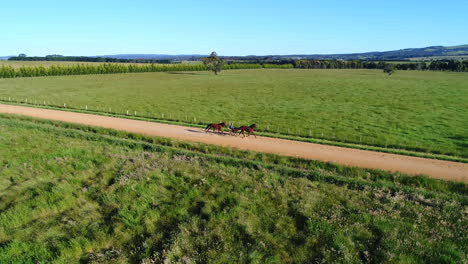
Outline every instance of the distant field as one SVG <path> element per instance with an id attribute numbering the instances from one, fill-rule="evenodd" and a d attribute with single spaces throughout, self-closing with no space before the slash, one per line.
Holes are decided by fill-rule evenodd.
<path id="1" fill-rule="evenodd" d="M 4 65 L 7 66 L 11 66 L 15 68 L 18 68 L 23 66 L 28 67 L 40 66 L 49 67 L 53 65 L 67 66 L 71 65 L 84 64 L 103 64 L 103 62 L 86 62 L 66 61 L 14 61 L 0 60 L 0 67 Z M 126 64 L 128 63 L 123 63 Z"/>
<path id="2" fill-rule="evenodd" d="M 421 60 L 405 60 L 397 61 L 394 60 L 390 61 L 385 61 L 386 63 L 397 64 L 408 64 L 416 62 L 418 62 Z"/>
<path id="3" fill-rule="evenodd" d="M 32 101 L 43 102 L 80 108 L 95 109 L 123 113 L 155 116 L 192 122 L 206 122 L 233 121 L 236 125 L 257 123 L 259 129 L 286 134 L 324 138 L 374 145 L 412 149 L 468 157 L 468 78 L 467 73 L 441 72 L 400 71 L 390 77 L 379 70 L 287 70 L 260 69 L 256 70 L 238 70 L 224 71 L 218 76 L 205 72 L 153 73 L 71 76 L 5 79 L 0 79 L 0 96 Z"/>
<path id="4" fill-rule="evenodd" d="M 466 217 L 467 185 L 447 182 L 421 177 L 411 177 L 379 171 L 343 167 L 330 164 L 188 143 L 81 126 L 0 115 L 0 263 L 369 263 L 461 263 L 467 259 Z"/>
<path id="5" fill-rule="evenodd" d="M 15 68 L 18 68 L 23 66 L 28 67 L 41 66 L 48 67 L 54 65 L 67 66 L 81 64 L 101 64 L 105 63 L 108 64 L 110 63 L 106 62 L 89 62 L 67 61 L 16 61 L 0 60 L 0 67 L 4 65 L 7 66 L 11 66 Z M 181 63 L 186 64 L 201 64 L 201 62 L 199 61 L 184 61 Z M 142 63 L 115 63 L 115 64 L 133 64 L 138 65 L 142 65 Z"/>
<path id="6" fill-rule="evenodd" d="M 462 55 L 458 56 L 438 56 L 424 57 L 420 57 L 410 58 L 411 61 L 425 61 L 442 60 L 468 60 L 468 55 Z"/>

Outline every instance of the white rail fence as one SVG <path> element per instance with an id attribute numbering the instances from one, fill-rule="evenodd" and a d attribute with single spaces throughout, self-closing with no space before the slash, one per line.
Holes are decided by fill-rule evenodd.
<path id="1" fill-rule="evenodd" d="M 337 129 L 337 122 L 333 122 L 330 126 L 323 122 L 317 123 L 316 119 L 309 128 L 300 127 L 287 127 L 271 124 L 259 124 L 257 131 L 282 137 L 299 138 L 308 138 L 312 139 L 371 146 L 400 150 L 418 151 L 432 153 L 443 153 L 444 151 L 439 145 L 430 143 L 413 142 L 388 136 L 375 137 L 375 136 L 363 134 L 357 134 L 350 137 L 349 134 L 343 135 L 343 133 Z M 78 105 L 47 100 L 32 98 L 21 98 L 9 96 L 1 96 L 0 102 L 15 104 L 21 104 L 30 105 L 48 108 L 60 108 L 75 111 L 120 116 L 131 118 L 149 119 L 169 122 L 182 123 L 203 127 L 203 124 L 223 122 L 219 120 L 209 120 L 203 119 L 192 114 L 177 114 L 158 112 L 139 111 L 126 108 L 111 106 L 99 106 L 88 104 Z M 227 120 L 222 120 L 234 125 L 249 125 L 245 121 Z M 462 153 L 451 153 L 458 156 Z"/>

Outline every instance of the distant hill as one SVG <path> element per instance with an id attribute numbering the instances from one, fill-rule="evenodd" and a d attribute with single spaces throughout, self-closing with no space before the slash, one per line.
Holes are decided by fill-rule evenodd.
<path id="1" fill-rule="evenodd" d="M 119 54 L 115 55 L 106 55 L 92 56 L 95 57 L 116 58 L 117 59 L 137 59 L 158 60 L 180 60 L 178 61 L 187 60 L 196 60 L 202 57 L 206 57 L 208 55 L 192 54 L 171 55 L 165 54 Z"/>
<path id="2" fill-rule="evenodd" d="M 468 45 L 461 45 L 459 46 L 452 46 L 448 47 L 442 46 L 434 46 L 422 48 L 413 48 L 389 51 L 342 54 L 316 54 L 308 55 L 304 54 L 290 55 L 279 55 L 257 56 L 254 55 L 250 56 L 230 56 L 226 58 L 236 59 L 249 58 L 253 59 L 256 58 L 267 58 L 271 60 L 300 59 L 331 59 L 354 60 L 409 60 L 417 58 L 426 59 L 433 57 L 438 59 L 442 59 L 446 58 L 455 59 L 458 57 L 468 57 Z"/>
<path id="3" fill-rule="evenodd" d="M 444 47 L 446 46 L 434 46 L 422 48 L 413 48 L 389 51 L 342 54 L 309 54 L 281 55 L 273 55 L 259 56 L 255 55 L 243 56 L 221 56 L 226 59 L 241 60 L 270 59 L 268 60 L 320 59 L 331 59 L 354 60 L 408 60 L 416 58 L 421 58 L 430 59 L 430 57 L 437 57 L 441 58 L 445 57 L 453 59 L 462 56 L 468 56 L 468 45 Z M 123 59 L 146 59 L 169 60 L 195 60 L 208 55 L 194 54 L 171 55 L 163 54 L 119 54 L 117 55 L 107 55 L 95 56 L 98 57 L 103 57 Z"/>
<path id="4" fill-rule="evenodd" d="M 0 60 L 7 60 L 11 57 L 13 56 L 0 56 Z"/>
<path id="5" fill-rule="evenodd" d="M 464 56 L 468 55 L 468 45 L 462 45 L 460 46 L 452 46 L 448 47 L 442 46 L 436 46 L 421 48 L 413 48 L 390 51 L 380 52 L 371 52 L 363 53 L 335 55 L 331 55 L 331 57 L 340 57 L 344 59 L 352 59 L 375 60 L 391 60 L 408 59 L 422 57 L 449 56 Z"/>
<path id="6" fill-rule="evenodd" d="M 320 59 L 324 60 L 329 59 L 354 60 L 412 60 L 452 59 L 468 58 L 468 43 L 467 45 L 451 46 L 434 46 L 422 48 L 412 48 L 390 51 L 340 54 L 306 54 L 284 55 L 271 55 L 259 56 L 255 55 L 243 56 L 222 56 L 224 59 L 245 61 L 248 60 L 259 60 L 263 61 L 274 60 L 286 60 L 309 59 Z M 175 61 L 198 60 L 209 55 L 197 54 L 181 54 L 177 55 L 161 54 L 117 54 L 115 55 L 110 55 L 88 56 L 94 58 L 98 57 L 105 58 L 136 60 L 170 60 Z M 7 59 L 12 56 L 2 56 L 0 59 Z"/>

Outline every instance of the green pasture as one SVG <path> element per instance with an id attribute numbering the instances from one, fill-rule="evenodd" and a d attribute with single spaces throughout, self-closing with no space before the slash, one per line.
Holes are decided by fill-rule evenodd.
<path id="1" fill-rule="evenodd" d="M 373 145 L 389 148 L 397 148 L 468 157 L 468 73 L 416 71 L 398 71 L 390 77 L 379 70 L 336 70 L 256 69 L 252 70 L 235 70 L 223 71 L 218 77 L 209 72 L 178 72 L 70 76 L 0 79 L 0 98 L 40 103 L 79 108 L 136 115 L 198 123 L 227 121 L 239 125 L 257 124 L 261 131 Z"/>
<path id="2" fill-rule="evenodd" d="M 0 115 L 0 263 L 363 263 L 460 263 L 467 259 L 467 185 L 460 183 L 446 182 L 419 176 L 413 177 L 379 171 L 345 167 L 331 164 L 183 142 L 103 129 Z"/>
<path id="3" fill-rule="evenodd" d="M 454 55 L 450 56 L 438 56 L 422 57 L 418 57 L 408 59 L 412 62 L 419 61 L 425 61 L 444 60 L 468 60 L 468 55 Z"/>

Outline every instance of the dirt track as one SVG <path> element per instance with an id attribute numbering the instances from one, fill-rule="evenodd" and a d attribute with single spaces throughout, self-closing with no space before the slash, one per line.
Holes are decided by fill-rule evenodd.
<path id="1" fill-rule="evenodd" d="M 441 179 L 468 182 L 468 164 L 384 153 L 331 146 L 266 137 L 248 138 L 243 138 L 205 133 L 202 129 L 134 120 L 79 113 L 0 104 L 0 113 L 16 114 L 39 118 L 69 122 L 146 134 L 146 135 L 168 137 L 183 140 L 213 144 L 241 149 L 319 160 L 353 166 L 378 169 L 390 171 L 397 171 L 408 174 L 424 174 Z"/>

